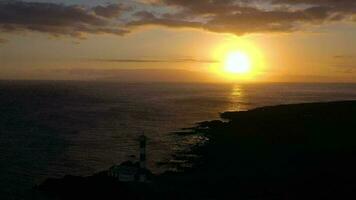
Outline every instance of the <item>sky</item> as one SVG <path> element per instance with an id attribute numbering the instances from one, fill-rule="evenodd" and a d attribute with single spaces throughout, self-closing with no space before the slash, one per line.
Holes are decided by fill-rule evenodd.
<path id="1" fill-rule="evenodd" d="M 255 82 L 356 82 L 356 0 L 350 0 L 134 0 L 25 0 L 21 1 L 11 0 L 0 0 L 0 79 L 67 80 L 104 80 L 127 81 L 212 82 L 250 81 Z M 226 71 L 226 64 L 232 52 L 240 52 L 248 57 L 250 73 L 237 74 Z M 236 66 L 242 63 L 241 59 L 237 59 Z"/>

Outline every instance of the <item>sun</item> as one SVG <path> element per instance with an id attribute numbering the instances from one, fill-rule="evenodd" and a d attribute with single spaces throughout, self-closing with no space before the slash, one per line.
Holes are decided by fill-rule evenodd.
<path id="1" fill-rule="evenodd" d="M 224 67 L 225 65 L 225 71 L 230 73 L 237 74 L 246 74 L 250 72 L 251 70 L 251 61 L 249 57 L 246 53 L 240 52 L 229 52 L 226 57 Z"/>
<path id="2" fill-rule="evenodd" d="M 212 49 L 211 53 L 211 57 L 215 62 L 210 65 L 210 72 L 223 82 L 252 82 L 261 80 L 265 70 L 265 61 L 262 50 L 258 44 L 253 42 L 246 38 L 236 37 L 229 37 Z"/>

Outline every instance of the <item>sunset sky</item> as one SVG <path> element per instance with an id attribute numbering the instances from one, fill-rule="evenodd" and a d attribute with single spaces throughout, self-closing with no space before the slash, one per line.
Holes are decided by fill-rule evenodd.
<path id="1" fill-rule="evenodd" d="M 167 0 L 62 0 L 28 0 L 24 1 L 0 0 L 0 79 L 93 80 L 146 81 L 204 82 L 246 81 L 259 82 L 356 82 L 356 0 Z M 226 71 L 229 61 L 241 67 L 234 70 Z M 240 69 L 244 64 L 249 70 Z"/>

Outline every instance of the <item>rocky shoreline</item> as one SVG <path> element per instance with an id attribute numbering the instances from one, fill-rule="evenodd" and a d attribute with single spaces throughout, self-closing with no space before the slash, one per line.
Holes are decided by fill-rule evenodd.
<path id="1" fill-rule="evenodd" d="M 152 175 L 150 182 L 143 183 L 137 182 L 124 183 L 110 177 L 107 172 L 101 172 L 89 177 L 82 177 L 66 176 L 61 179 L 49 179 L 40 185 L 36 189 L 53 197 L 63 199 L 209 199 L 231 199 L 231 196 L 240 199 L 333 199 L 356 198 L 356 125 L 356 101 L 313 103 L 264 107 L 242 112 L 226 112 L 221 114 L 221 120 L 200 123 L 195 127 L 181 133 L 181 137 L 201 137 L 205 138 L 204 142 L 196 145 L 186 152 L 177 152 L 176 157 L 192 164 L 189 168 L 182 166 L 178 172 L 167 172 L 160 175 Z"/>

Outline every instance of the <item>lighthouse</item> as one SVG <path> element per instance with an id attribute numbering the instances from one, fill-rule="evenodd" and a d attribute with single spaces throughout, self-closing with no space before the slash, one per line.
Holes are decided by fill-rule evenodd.
<path id="1" fill-rule="evenodd" d="M 147 137 L 143 134 L 139 137 L 140 143 L 140 149 L 139 164 L 140 168 L 139 181 L 142 182 L 146 182 L 146 143 Z"/>

